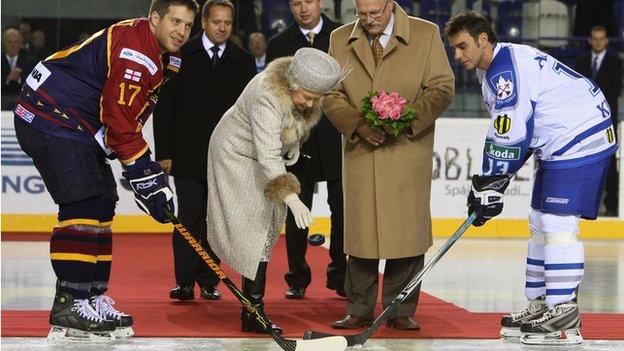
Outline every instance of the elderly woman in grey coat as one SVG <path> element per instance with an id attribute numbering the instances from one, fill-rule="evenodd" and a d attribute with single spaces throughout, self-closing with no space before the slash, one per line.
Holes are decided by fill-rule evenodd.
<path id="1" fill-rule="evenodd" d="M 309 209 L 299 200 L 300 183 L 293 174 L 286 171 L 285 166 L 294 164 L 299 156 L 299 148 L 321 116 L 320 98 L 343 78 L 344 74 L 337 61 L 322 51 L 310 48 L 304 48 L 297 51 L 294 56 L 273 60 L 265 70 L 250 81 L 234 105 L 224 115 L 214 130 L 209 144 L 207 177 L 208 185 L 208 207 L 207 211 L 208 241 L 215 254 L 243 276 L 243 291 L 256 308 L 263 309 L 263 301 L 267 263 L 285 220 L 288 207 L 293 214 L 299 227 L 306 228 L 313 222 Z M 270 333 L 270 326 L 261 325 L 243 309 L 241 317 L 243 331 Z"/>

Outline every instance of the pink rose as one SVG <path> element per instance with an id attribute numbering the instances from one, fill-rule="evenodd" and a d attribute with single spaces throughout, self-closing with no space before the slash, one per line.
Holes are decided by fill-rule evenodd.
<path id="1" fill-rule="evenodd" d="M 407 105 L 407 101 L 400 96 L 397 92 L 391 92 L 389 95 L 386 91 L 382 91 L 375 96 L 371 98 L 371 104 L 373 109 L 378 115 L 380 120 L 385 120 L 389 118 L 393 120 L 399 120 L 406 105 Z"/>

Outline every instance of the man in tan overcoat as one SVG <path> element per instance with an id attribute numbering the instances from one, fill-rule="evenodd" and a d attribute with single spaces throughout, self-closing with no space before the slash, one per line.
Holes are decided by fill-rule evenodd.
<path id="1" fill-rule="evenodd" d="M 347 317 L 332 324 L 333 328 L 348 329 L 366 326 L 372 321 L 378 288 L 378 259 L 386 259 L 382 296 L 383 304 L 386 308 L 423 266 L 424 254 L 432 244 L 430 206 L 430 193 L 435 120 L 444 112 L 454 98 L 454 79 L 437 26 L 427 21 L 411 17 L 392 0 L 355 0 L 358 19 L 335 30 L 331 35 L 329 52 L 341 65 L 353 66 L 353 71 L 338 87 L 325 96 L 323 108 L 329 118 L 343 136 L 343 185 L 345 192 L 345 252 L 349 257 L 345 286 L 348 297 Z M 416 117 L 409 127 L 396 137 L 371 128 L 361 112 L 361 99 L 371 91 L 396 91 L 413 105 Z M 398 329 L 420 329 L 419 324 L 413 320 L 419 293 L 419 288 L 411 298 L 403 303 L 389 320 L 389 325 Z M 377 64 L 373 52 L 373 45 L 383 46 Z"/>

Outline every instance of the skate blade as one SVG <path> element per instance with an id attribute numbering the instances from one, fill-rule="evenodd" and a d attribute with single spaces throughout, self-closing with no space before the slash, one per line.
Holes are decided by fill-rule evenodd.
<path id="1" fill-rule="evenodd" d="M 573 345 L 582 343 L 583 339 L 578 329 L 571 329 L 567 330 L 549 333 L 531 334 L 525 333 L 520 337 L 520 341 L 522 344 L 533 345 Z"/>
<path id="2" fill-rule="evenodd" d="M 48 344 L 53 345 L 83 344 L 108 344 L 114 341 L 115 337 L 109 332 L 101 333 L 91 333 L 71 328 L 52 326 L 52 327 L 47 337 Z"/>
<path id="3" fill-rule="evenodd" d="M 500 331 L 500 335 L 501 339 L 506 340 L 508 340 L 517 341 L 522 335 L 520 328 L 516 328 L 502 327 Z"/>
<path id="4" fill-rule="evenodd" d="M 134 336 L 134 332 L 132 327 L 119 327 L 114 330 L 116 331 L 112 332 L 112 334 L 115 338 L 116 339 L 125 339 L 130 338 Z"/>

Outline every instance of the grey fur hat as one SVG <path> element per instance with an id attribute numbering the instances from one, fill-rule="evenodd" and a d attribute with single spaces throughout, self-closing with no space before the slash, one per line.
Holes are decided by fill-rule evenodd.
<path id="1" fill-rule="evenodd" d="M 307 90 L 317 93 L 323 94 L 329 91 L 347 75 L 350 71 L 343 70 L 335 59 L 323 51 L 313 48 L 305 47 L 296 51 L 295 55 L 288 71 L 288 75 L 292 82 Z"/>

